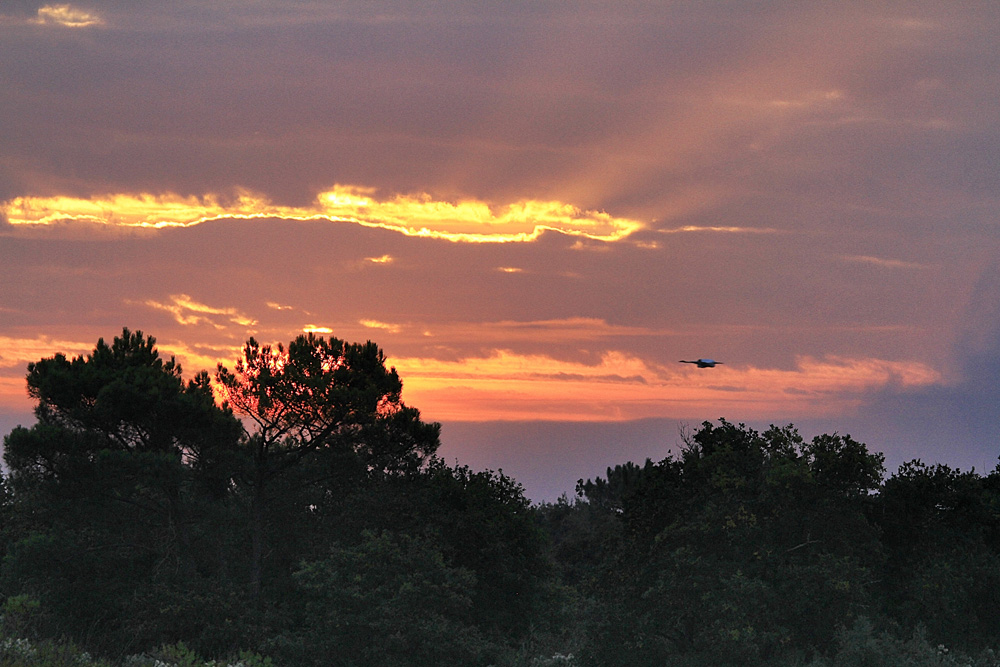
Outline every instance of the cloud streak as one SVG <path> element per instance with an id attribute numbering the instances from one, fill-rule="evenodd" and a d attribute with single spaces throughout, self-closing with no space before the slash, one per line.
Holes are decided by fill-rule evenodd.
<path id="1" fill-rule="evenodd" d="M 848 256 L 843 258 L 845 262 L 873 265 L 884 268 L 895 269 L 922 269 L 927 267 L 922 264 L 900 260 L 884 258 L 866 255 L 859 255 L 857 256 Z"/>
<path id="2" fill-rule="evenodd" d="M 257 324 L 256 320 L 240 312 L 235 308 L 222 308 L 214 307 L 195 301 L 189 296 L 185 294 L 171 295 L 169 303 L 162 303 L 152 300 L 145 301 L 144 305 L 171 313 L 178 324 L 185 326 L 208 324 L 217 329 L 227 328 L 225 324 L 218 322 L 219 316 L 228 323 L 235 324 L 245 328 Z"/>

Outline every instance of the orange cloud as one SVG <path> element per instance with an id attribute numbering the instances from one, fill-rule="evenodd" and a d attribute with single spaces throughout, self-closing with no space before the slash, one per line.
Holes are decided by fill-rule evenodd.
<path id="1" fill-rule="evenodd" d="M 0 369 L 12 369 L 25 366 L 29 363 L 61 353 L 69 357 L 84 356 L 92 352 L 96 341 L 83 342 L 55 339 L 44 336 L 33 338 L 19 338 L 0 336 Z M 218 362 L 229 360 L 239 354 L 240 346 L 202 344 L 192 345 L 157 341 L 157 348 L 162 358 L 176 357 L 186 371 L 196 372 L 214 369 Z M 18 378 L 19 389 L 24 390 L 24 379 Z M 111 337 L 105 337 L 109 343 Z"/>
<path id="2" fill-rule="evenodd" d="M 32 338 L 19 338 L 0 336 L 0 368 L 11 368 L 23 366 L 30 362 L 34 362 L 46 357 L 50 357 L 59 352 L 72 356 L 90 352 L 94 347 L 93 341 L 85 343 L 74 341 L 54 339 L 43 336 Z M 20 388 L 23 392 L 23 378 Z"/>
<path id="3" fill-rule="evenodd" d="M 23 377 L 0 377 L 0 408 L 22 412 L 28 412 L 33 408 L 34 404 L 32 400 L 28 397 L 25 381 Z"/>
<path id="4" fill-rule="evenodd" d="M 740 414 L 742 419 L 767 418 L 778 414 L 783 418 L 813 417 L 849 411 L 862 402 L 864 394 L 887 386 L 920 387 L 942 382 L 941 375 L 923 363 L 841 358 L 800 358 L 794 370 L 728 367 L 706 370 L 658 366 L 620 352 L 606 353 L 597 365 L 562 361 L 539 355 L 523 355 L 497 350 L 492 356 L 449 361 L 420 358 L 396 359 L 392 362 L 406 382 L 406 400 L 421 409 L 429 419 L 463 421 L 528 420 L 615 421 L 656 417 L 705 418 L 725 414 Z"/>
<path id="5" fill-rule="evenodd" d="M 67 197 L 17 197 L 0 205 L 0 211 L 12 225 L 46 225 L 69 220 L 114 226 L 147 228 L 184 227 L 219 218 L 277 218 L 299 220 L 330 220 L 386 229 L 407 235 L 475 243 L 536 241 L 546 230 L 603 241 L 618 241 L 641 229 L 643 223 L 625 218 L 617 218 L 601 211 L 585 211 L 564 202 L 527 200 L 494 209 L 485 202 L 470 200 L 455 202 L 434 201 L 430 196 L 399 196 L 383 200 L 374 198 L 370 189 L 353 186 L 336 185 L 330 190 L 319 194 L 313 205 L 308 207 L 290 207 L 274 205 L 261 195 L 242 190 L 235 198 L 225 201 L 216 196 L 186 197 L 174 194 L 116 194 L 90 199 Z M 391 257 L 368 258 L 376 262 L 391 261 Z"/>
<path id="6" fill-rule="evenodd" d="M 531 420 L 614 421 L 657 417 L 699 419 L 739 413 L 741 419 L 793 419 L 846 413 L 863 403 L 867 394 L 888 387 L 919 388 L 946 382 L 940 373 L 920 362 L 873 359 L 800 357 L 793 369 L 728 366 L 702 371 L 682 364 L 657 364 L 623 352 L 606 352 L 597 363 L 562 360 L 539 354 L 522 354 L 498 349 L 488 356 L 447 361 L 428 357 L 391 358 L 404 381 L 406 402 L 419 407 L 428 419 L 446 421 Z M 90 352 L 94 344 L 43 337 L 29 338 L 0 337 L 0 367 L 19 376 L 0 375 L 0 406 L 27 411 L 31 406 L 25 391 L 23 368 L 28 363 L 61 352 L 71 356 Z M 176 357 L 188 375 L 215 367 L 218 362 L 229 363 L 239 355 L 239 346 L 227 344 L 192 345 L 166 341 L 158 344 L 162 357 Z M 555 330 L 576 331 L 578 335 L 598 336 L 616 329 L 602 322 L 582 318 L 552 323 Z M 302 330 L 329 335 L 329 328 L 310 325 Z M 496 331 L 516 334 L 519 328 L 508 323 Z M 398 326 L 372 321 L 365 325 L 383 328 Z"/>

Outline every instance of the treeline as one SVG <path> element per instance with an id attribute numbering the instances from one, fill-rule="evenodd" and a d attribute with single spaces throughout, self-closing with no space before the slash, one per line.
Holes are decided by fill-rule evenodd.
<path id="1" fill-rule="evenodd" d="M 518 483 L 503 474 L 448 465 L 436 457 L 440 430 L 400 400 L 402 383 L 377 346 L 305 335 L 275 348 L 248 340 L 236 365 L 184 381 L 179 365 L 158 355 L 153 338 L 124 330 L 122 335 L 73 360 L 59 354 L 29 365 L 27 383 L 38 422 L 4 437 L 6 471 L 0 485 L 0 665 L 254 666 L 565 665 L 996 665 L 1000 633 L 1000 471 L 982 475 L 912 461 L 887 478 L 883 458 L 847 436 L 825 434 L 807 442 L 790 426 L 760 432 L 722 420 L 692 433 L 678 457 L 608 469 L 605 477 L 580 482 L 575 499 L 532 506 Z"/>

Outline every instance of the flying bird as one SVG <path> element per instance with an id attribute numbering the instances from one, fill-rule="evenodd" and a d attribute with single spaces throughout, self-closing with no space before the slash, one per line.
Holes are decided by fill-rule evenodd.
<path id="1" fill-rule="evenodd" d="M 684 360 L 680 360 L 680 363 L 689 363 L 696 364 L 698 368 L 712 368 L 724 362 L 717 361 L 710 359 L 706 359 L 702 358 L 692 361 Z"/>

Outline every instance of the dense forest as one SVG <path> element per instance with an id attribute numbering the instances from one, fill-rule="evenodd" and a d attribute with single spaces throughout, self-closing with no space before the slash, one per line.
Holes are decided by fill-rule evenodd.
<path id="1" fill-rule="evenodd" d="M 658 462 L 624 463 L 578 485 L 574 498 L 532 505 L 517 482 L 501 473 L 448 465 L 436 456 L 440 429 L 400 400 L 402 382 L 375 343 L 356 344 L 309 335 L 275 347 L 248 340 L 236 365 L 185 379 L 177 362 L 160 357 L 153 338 L 126 329 L 110 345 L 101 340 L 90 354 L 70 359 L 60 354 L 28 365 L 27 383 L 38 421 L 5 435 L 0 504 L 0 665 L 213 666 L 651 666 L 768 665 L 826 667 L 893 665 L 1000 665 L 1000 476 L 911 461 L 888 475 L 883 457 L 846 435 L 820 435 L 807 442 L 791 425 L 758 432 L 730 421 L 707 422 L 687 437 L 679 455 Z"/>

